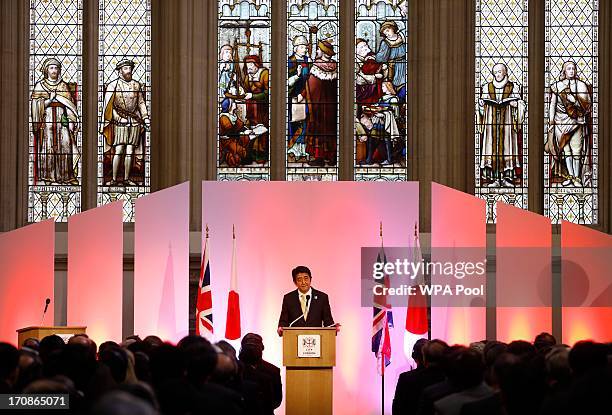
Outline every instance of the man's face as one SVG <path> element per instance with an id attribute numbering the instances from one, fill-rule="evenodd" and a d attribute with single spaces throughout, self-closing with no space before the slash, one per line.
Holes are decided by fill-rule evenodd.
<path id="1" fill-rule="evenodd" d="M 247 62 L 246 66 L 247 68 L 247 72 L 251 74 L 253 74 L 257 72 L 257 68 L 258 69 L 256 64 L 252 62 Z"/>
<path id="2" fill-rule="evenodd" d="M 57 80 L 59 76 L 60 72 L 60 69 L 58 65 L 49 65 L 48 68 L 48 75 L 49 79 L 53 80 Z"/>
<path id="3" fill-rule="evenodd" d="M 311 277 L 307 274 L 309 273 L 298 273 L 296 277 L 295 283 L 301 293 L 306 293 L 310 289 L 311 283 Z"/>
<path id="4" fill-rule="evenodd" d="M 127 81 L 130 81 L 132 78 L 132 67 L 128 65 L 127 65 L 120 68 L 120 74 L 123 79 Z"/>
<path id="5" fill-rule="evenodd" d="M 501 65 L 496 65 L 493 69 L 493 73 L 494 77 L 497 82 L 501 82 L 504 78 L 506 74 L 505 68 Z"/>
<path id="6" fill-rule="evenodd" d="M 358 56 L 362 57 L 362 58 L 367 56 L 370 51 L 371 51 L 368 44 L 365 42 L 360 42 L 356 47 L 356 52 Z"/>
<path id="7" fill-rule="evenodd" d="M 295 54 L 299 56 L 303 56 L 306 54 L 307 50 L 307 45 L 296 45 L 294 49 Z"/>
<path id="8" fill-rule="evenodd" d="M 574 65 L 575 64 L 568 64 L 565 69 L 565 74 L 567 79 L 574 79 L 576 74 L 576 69 Z"/>

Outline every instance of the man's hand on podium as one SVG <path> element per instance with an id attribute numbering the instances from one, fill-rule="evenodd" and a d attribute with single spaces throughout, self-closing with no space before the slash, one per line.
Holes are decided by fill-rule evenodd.
<path id="1" fill-rule="evenodd" d="M 341 324 L 337 323 L 335 325 L 336 332 L 337 334 L 340 330 Z"/>
<path id="2" fill-rule="evenodd" d="M 282 327 L 278 327 L 277 332 L 280 338 L 281 336 L 282 338 L 283 333 L 283 329 Z"/>

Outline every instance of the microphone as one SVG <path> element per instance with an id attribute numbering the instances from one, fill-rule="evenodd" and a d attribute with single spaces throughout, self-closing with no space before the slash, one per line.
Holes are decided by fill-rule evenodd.
<path id="1" fill-rule="evenodd" d="M 44 321 L 45 316 L 49 305 L 51 301 L 50 298 L 46 298 L 45 303 L 45 307 L 43 313 L 43 315 L 41 321 L 41 326 Z"/>
<path id="2" fill-rule="evenodd" d="M 306 295 L 306 308 L 305 306 L 306 311 L 303 313 L 297 318 L 292 322 L 290 323 L 288 327 L 292 327 L 293 324 L 303 317 L 305 317 L 305 314 L 309 311 L 309 307 L 310 295 Z"/>

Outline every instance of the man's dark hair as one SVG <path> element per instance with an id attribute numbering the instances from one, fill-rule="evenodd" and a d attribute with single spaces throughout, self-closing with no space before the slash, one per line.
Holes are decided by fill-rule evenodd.
<path id="1" fill-rule="evenodd" d="M 521 357 L 525 357 L 529 358 L 531 356 L 535 354 L 536 350 L 534 346 L 530 343 L 526 341 L 522 340 L 516 340 L 509 343 L 507 348 L 507 352 L 515 355 Z"/>
<path id="2" fill-rule="evenodd" d="M 425 344 L 422 349 L 422 353 L 424 361 L 428 366 L 434 364 L 439 364 L 443 361 L 448 350 L 448 345 L 443 341 L 438 339 L 434 339 Z"/>
<path id="3" fill-rule="evenodd" d="M 542 332 L 536 336 L 534 340 L 534 344 L 535 348 L 539 351 L 554 346 L 557 342 L 555 337 L 551 334 L 546 332 Z"/>
<path id="4" fill-rule="evenodd" d="M 107 345 L 99 354 L 99 362 L 107 366 L 108 367 L 115 382 L 120 383 L 124 382 L 128 365 L 128 357 L 126 352 L 118 346 Z"/>
<path id="5" fill-rule="evenodd" d="M 19 359 L 19 353 L 17 349 L 12 345 L 8 343 L 0 343 L 0 380 L 4 380 L 8 378 L 16 369 L 18 365 Z"/>
<path id="6" fill-rule="evenodd" d="M 35 338 L 28 338 L 23 341 L 22 347 L 26 347 L 30 349 L 38 352 L 40 344 L 39 340 Z"/>
<path id="7" fill-rule="evenodd" d="M 576 376 L 579 376 L 590 370 L 598 368 L 604 368 L 607 363 L 607 347 L 603 344 L 594 342 L 590 340 L 576 342 L 569 352 L 569 365 Z"/>
<path id="8" fill-rule="evenodd" d="M 462 347 L 452 352 L 449 357 L 449 370 L 448 375 L 449 381 L 457 387 L 462 390 L 476 386 L 482 382 L 484 377 L 484 363 L 481 355 L 478 351 L 468 348 Z"/>
<path id="9" fill-rule="evenodd" d="M 413 349 L 411 355 L 417 364 L 417 365 L 422 366 L 423 364 L 423 349 L 429 341 L 427 339 L 421 338 L 416 341 L 413 347 Z"/>
<path id="10" fill-rule="evenodd" d="M 189 335 L 179 341 L 177 348 L 182 351 L 185 359 L 186 372 L 188 381 L 194 385 L 198 385 L 206 382 L 213 372 L 217 364 L 217 353 L 210 342 L 206 339 L 202 337 L 193 335 Z"/>
<path id="11" fill-rule="evenodd" d="M 49 336 L 44 337 L 40 342 L 39 347 L 39 352 L 40 356 L 44 363 L 46 362 L 47 358 L 52 352 L 61 350 L 65 347 L 65 343 L 62 338 L 54 334 Z"/>
<path id="12" fill-rule="evenodd" d="M 294 284 L 296 281 L 297 275 L 300 273 L 307 273 L 310 278 L 312 278 L 311 272 L 309 268 L 305 266 L 301 265 L 296 267 L 292 270 L 292 276 Z"/>
<path id="13" fill-rule="evenodd" d="M 255 365 L 259 364 L 262 360 L 262 349 L 254 344 L 249 343 L 242 345 L 239 355 L 239 360 L 244 363 L 248 365 Z"/>

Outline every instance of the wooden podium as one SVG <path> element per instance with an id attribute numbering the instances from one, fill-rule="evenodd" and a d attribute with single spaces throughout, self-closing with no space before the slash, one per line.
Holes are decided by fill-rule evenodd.
<path id="1" fill-rule="evenodd" d="M 32 326 L 17 330 L 18 336 L 18 347 L 20 347 L 27 338 L 35 338 L 39 340 L 45 337 L 53 334 L 62 335 L 70 334 L 70 335 L 86 333 L 86 326 Z"/>
<path id="2" fill-rule="evenodd" d="M 333 369 L 335 365 L 336 355 L 335 345 L 336 337 L 336 328 L 286 327 L 283 331 L 283 364 L 286 368 L 286 413 L 293 415 L 317 415 L 332 414 L 333 408 Z"/>

